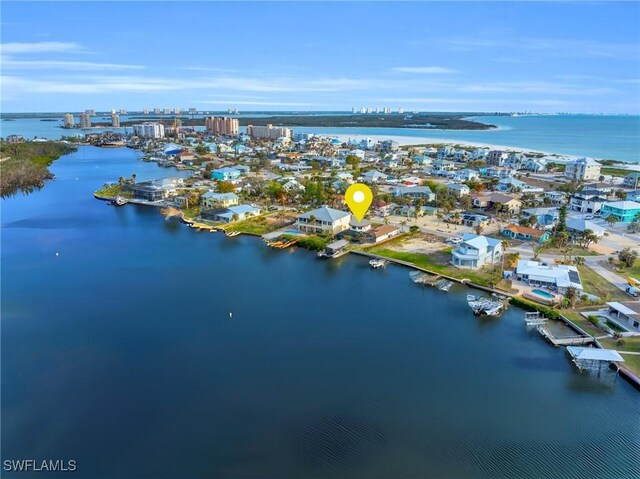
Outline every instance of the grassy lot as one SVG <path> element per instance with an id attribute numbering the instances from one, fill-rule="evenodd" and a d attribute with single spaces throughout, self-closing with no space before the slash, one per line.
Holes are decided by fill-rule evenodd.
<path id="1" fill-rule="evenodd" d="M 640 355 L 626 355 L 622 354 L 624 361 L 625 359 L 624 365 L 633 371 L 636 375 L 640 376 Z"/>
<path id="2" fill-rule="evenodd" d="M 576 256 L 599 256 L 602 254 L 595 251 L 588 250 L 578 247 L 573 247 L 570 252 L 572 258 Z M 553 255 L 564 256 L 566 251 L 562 248 L 558 248 L 550 246 L 544 246 L 542 250 L 541 249 L 541 254 L 548 254 Z"/>
<path id="3" fill-rule="evenodd" d="M 581 328 L 585 331 L 592 336 L 596 337 L 605 335 L 606 333 L 594 325 L 586 318 L 580 315 L 579 311 L 575 310 L 561 310 L 562 315 Z M 598 308 L 596 307 L 591 307 L 586 310 L 593 310 Z"/>
<path id="4" fill-rule="evenodd" d="M 442 251 L 427 255 L 422 253 L 404 252 L 393 249 L 393 246 L 399 244 L 407 238 L 403 237 L 387 243 L 383 245 L 360 249 L 364 251 L 385 257 L 404 261 L 433 272 L 442 274 L 461 279 L 468 279 L 475 283 L 482 285 L 491 286 L 493 282 L 500 279 L 498 275 L 491 269 L 471 270 L 460 269 L 448 264 L 450 257 L 450 248 L 449 253 Z"/>
<path id="5" fill-rule="evenodd" d="M 596 295 L 606 301 L 630 300 L 630 297 L 622 291 L 604 279 L 590 268 L 584 265 L 578 267 L 583 286 L 585 292 Z"/>
<path id="6" fill-rule="evenodd" d="M 623 177 L 624 177 L 632 172 L 629 170 L 619 168 L 609 167 L 604 167 L 602 168 L 601 169 L 601 174 L 604 175 L 609 175 Z"/>
<path id="7" fill-rule="evenodd" d="M 268 217 L 280 214 L 276 212 L 272 212 L 244 220 L 232 223 L 224 227 L 225 230 L 229 232 L 236 231 L 243 233 L 258 235 L 262 235 L 270 232 L 275 231 L 283 226 L 282 223 L 275 221 L 272 222 L 268 220 Z"/>

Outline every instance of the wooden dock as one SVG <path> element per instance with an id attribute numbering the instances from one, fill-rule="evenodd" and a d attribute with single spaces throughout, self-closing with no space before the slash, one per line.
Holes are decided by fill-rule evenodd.
<path id="1" fill-rule="evenodd" d="M 590 336 L 581 336 L 561 337 L 557 337 L 552 334 L 544 325 L 538 325 L 537 328 L 538 332 L 548 341 L 552 344 L 557 347 L 563 346 L 584 345 L 590 344 L 594 342 L 594 339 Z"/>

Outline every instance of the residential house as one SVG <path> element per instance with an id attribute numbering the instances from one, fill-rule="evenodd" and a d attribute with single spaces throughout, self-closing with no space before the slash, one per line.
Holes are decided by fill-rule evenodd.
<path id="1" fill-rule="evenodd" d="M 602 204 L 601 213 L 603 217 L 614 216 L 619 222 L 630 223 L 640 214 L 640 203 L 633 201 L 618 201 L 614 202 L 609 202 Z"/>
<path id="2" fill-rule="evenodd" d="M 227 167 L 217 169 L 213 170 L 211 174 L 212 179 L 223 181 L 232 181 L 237 179 L 241 176 L 241 172 L 238 169 Z"/>
<path id="3" fill-rule="evenodd" d="M 470 194 L 470 189 L 467 185 L 458 183 L 448 183 L 450 184 L 446 184 L 446 188 L 458 197 L 460 197 L 465 196 Z"/>
<path id="4" fill-rule="evenodd" d="M 462 225 L 474 228 L 479 226 L 480 227 L 484 227 L 490 223 L 490 217 L 481 214 L 470 212 L 466 212 L 461 215 L 461 223 Z"/>
<path id="5" fill-rule="evenodd" d="M 487 155 L 489 150 L 485 148 L 476 148 L 470 155 L 470 160 L 477 161 L 485 159 Z"/>
<path id="6" fill-rule="evenodd" d="M 445 147 L 441 147 L 437 150 L 436 157 L 439 160 L 443 160 L 450 156 L 453 152 L 454 151 L 453 147 L 449 146 L 443 146 Z"/>
<path id="7" fill-rule="evenodd" d="M 480 175 L 478 171 L 468 168 L 455 171 L 454 178 L 453 176 L 454 181 L 458 181 L 463 182 L 473 181 L 479 179 Z"/>
<path id="8" fill-rule="evenodd" d="M 637 190 L 633 191 L 627 192 L 626 200 L 631 201 L 640 202 L 640 190 Z"/>
<path id="9" fill-rule="evenodd" d="M 557 205 L 561 205 L 565 203 L 566 201 L 566 193 L 558 191 L 546 191 L 543 196 L 544 198 L 548 198 L 552 204 Z"/>
<path id="10" fill-rule="evenodd" d="M 502 241 L 500 240 L 480 235 L 466 233 L 463 236 L 463 242 L 452 251 L 452 258 L 451 263 L 458 268 L 476 269 L 486 265 L 490 265 L 500 261 L 503 254 Z"/>
<path id="11" fill-rule="evenodd" d="M 503 167 L 507 158 L 507 154 L 503 151 L 499 150 L 491 150 L 486 157 L 486 161 L 487 165 L 494 166 Z"/>
<path id="12" fill-rule="evenodd" d="M 367 233 L 370 239 L 374 243 L 378 243 L 386 240 L 391 238 L 395 236 L 399 233 L 399 229 L 395 226 L 389 225 L 383 225 L 376 228 L 371 229 Z"/>
<path id="13" fill-rule="evenodd" d="M 608 201 L 606 193 L 599 189 L 585 189 L 580 192 L 576 193 L 570 198 L 569 205 L 569 209 L 585 213 L 599 213 L 603 204 Z"/>
<path id="14" fill-rule="evenodd" d="M 546 229 L 550 229 L 555 225 L 559 218 L 559 211 L 557 207 L 541 207 L 539 208 L 531 208 L 523 209 L 521 213 L 523 218 L 528 220 L 534 218 L 536 219 L 535 224 Z"/>
<path id="15" fill-rule="evenodd" d="M 239 202 L 239 197 L 234 193 L 225 193 L 207 192 L 201 196 L 200 201 L 202 207 L 204 208 L 211 209 L 217 207 L 227 207 L 237 205 Z"/>
<path id="16" fill-rule="evenodd" d="M 291 180 L 287 181 L 283 184 L 283 188 L 289 193 L 293 194 L 300 193 L 305 191 L 305 186 L 304 186 L 295 179 L 289 179 Z"/>
<path id="17" fill-rule="evenodd" d="M 362 181 L 370 184 L 379 183 L 387 181 L 388 176 L 385 174 L 377 170 L 372 170 L 362 174 Z"/>
<path id="18" fill-rule="evenodd" d="M 512 152 L 508 154 L 508 155 L 504 163 L 505 166 L 517 170 L 522 169 L 523 166 L 526 160 L 523 154 L 518 152 Z"/>
<path id="19" fill-rule="evenodd" d="M 583 219 L 576 218 L 574 219 L 566 219 L 566 228 L 568 232 L 574 234 L 578 234 L 582 233 L 587 230 L 589 230 L 598 237 L 603 237 L 607 229 L 591 221 Z"/>
<path id="20" fill-rule="evenodd" d="M 260 208 L 249 205 L 237 205 L 226 208 L 215 208 L 202 211 L 201 216 L 204 218 L 225 223 L 229 223 L 235 221 L 241 221 L 250 217 L 259 215 L 261 212 Z"/>
<path id="21" fill-rule="evenodd" d="M 550 238 L 549 232 L 519 225 L 511 224 L 502 229 L 502 235 L 509 238 L 518 240 L 533 241 L 538 243 L 542 243 L 546 241 Z"/>
<path id="22" fill-rule="evenodd" d="M 543 172 L 547 170 L 547 161 L 543 158 L 527 158 L 523 165 L 523 169 L 528 171 L 535 172 L 540 173 L 538 172 Z"/>
<path id="23" fill-rule="evenodd" d="M 511 168 L 494 166 L 492 167 L 488 167 L 484 168 L 484 174 L 492 178 L 511 178 L 516 174 L 516 170 Z"/>
<path id="24" fill-rule="evenodd" d="M 632 172 L 624 177 L 623 184 L 624 187 L 633 189 L 637 189 L 640 184 L 640 172 Z"/>
<path id="25" fill-rule="evenodd" d="M 375 200 L 373 203 L 373 207 L 375 212 L 382 216 L 388 216 L 393 211 L 394 205 L 381 200 Z"/>
<path id="26" fill-rule="evenodd" d="M 640 301 L 625 301 L 623 302 L 607 302 L 608 309 L 607 314 L 613 320 L 632 332 L 636 332 L 640 333 Z"/>
<path id="27" fill-rule="evenodd" d="M 324 234 L 329 234 L 334 235 L 349 228 L 351 217 L 350 213 L 330 208 L 325 205 L 305 213 L 297 217 L 295 225 L 298 230 L 305 233 Z"/>
<path id="28" fill-rule="evenodd" d="M 514 178 L 501 178 L 496 186 L 496 191 L 516 191 L 524 193 L 532 193 L 532 194 L 545 192 L 542 187 L 536 187 Z"/>
<path id="29" fill-rule="evenodd" d="M 409 197 L 415 199 L 424 199 L 427 201 L 435 201 L 435 195 L 429 187 L 425 186 L 416 186 L 412 187 L 408 186 L 402 186 L 394 189 L 392 194 L 396 197 Z"/>
<path id="30" fill-rule="evenodd" d="M 565 177 L 572 180 L 586 181 L 589 180 L 599 180 L 601 169 L 601 164 L 591 158 L 583 158 L 572 160 L 566 163 L 565 172 Z"/>
<path id="31" fill-rule="evenodd" d="M 494 205 L 498 203 L 502 205 L 502 210 L 509 211 L 513 213 L 516 213 L 520 211 L 522 205 L 521 201 L 509 195 L 496 192 L 483 192 L 472 194 L 472 203 L 475 207 L 489 209 L 494 208 Z"/>
<path id="32" fill-rule="evenodd" d="M 416 156 L 412 157 L 412 161 L 416 164 L 423 166 L 426 166 L 432 164 L 432 159 L 425 155 L 414 155 Z"/>
<path id="33" fill-rule="evenodd" d="M 537 261 L 523 260 L 519 260 L 514 275 L 515 279 L 530 286 L 537 287 L 544 287 L 556 291 L 563 295 L 570 286 L 581 291 L 583 288 L 578 270 L 575 266 L 561 265 L 548 265 Z"/>

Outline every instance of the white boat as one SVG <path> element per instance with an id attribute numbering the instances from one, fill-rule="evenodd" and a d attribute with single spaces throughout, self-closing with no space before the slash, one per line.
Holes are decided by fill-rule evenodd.
<path id="1" fill-rule="evenodd" d="M 438 289 L 445 292 L 448 292 L 451 287 L 453 286 L 453 282 L 448 280 L 444 280 L 438 285 Z"/>
<path id="2" fill-rule="evenodd" d="M 238 235 L 241 233 L 238 231 L 234 231 L 226 233 L 226 236 L 229 237 L 233 237 Z"/>
<path id="3" fill-rule="evenodd" d="M 370 266 L 375 269 L 379 268 L 384 267 L 388 264 L 388 260 L 374 258 L 369 261 Z"/>
<path id="4" fill-rule="evenodd" d="M 467 297 L 467 301 L 469 305 L 473 311 L 475 315 L 480 315 L 497 316 L 503 311 L 505 307 L 505 303 L 501 301 L 493 301 L 488 298 L 469 294 Z"/>
<path id="5" fill-rule="evenodd" d="M 413 282 L 419 284 L 428 284 L 430 280 L 430 275 L 417 271 L 411 271 L 409 274 Z"/>

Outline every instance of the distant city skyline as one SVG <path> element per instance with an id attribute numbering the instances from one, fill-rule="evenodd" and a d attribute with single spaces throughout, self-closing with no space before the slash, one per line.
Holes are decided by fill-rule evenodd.
<path id="1" fill-rule="evenodd" d="M 563 3 L 547 2 L 395 3 L 187 2 L 48 3 L 2 2 L 2 112 L 79 112 L 89 108 L 99 111 L 188 108 L 219 113 L 230 108 L 245 111 L 349 111 L 363 107 L 429 111 L 512 111 L 640 114 L 640 4 L 636 2 Z"/>

